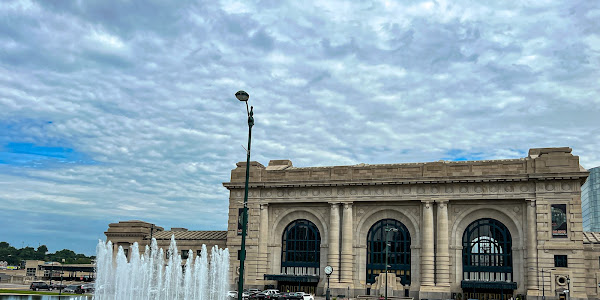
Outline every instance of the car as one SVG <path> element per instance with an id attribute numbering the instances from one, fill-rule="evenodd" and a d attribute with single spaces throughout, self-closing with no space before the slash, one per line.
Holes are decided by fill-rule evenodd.
<path id="1" fill-rule="evenodd" d="M 310 294 L 303 292 L 297 292 L 298 296 L 300 296 L 299 300 L 314 300 L 314 296 L 313 296 Z"/>
<path id="2" fill-rule="evenodd" d="M 32 282 L 30 286 L 30 289 L 34 291 L 40 290 L 43 289 L 47 290 L 51 290 L 51 286 L 50 286 L 44 282 Z"/>
<path id="3" fill-rule="evenodd" d="M 269 289 L 262 292 L 250 295 L 249 298 L 249 299 L 254 300 L 270 300 L 274 296 L 279 293 L 279 290 L 273 289 Z"/>
<path id="4" fill-rule="evenodd" d="M 281 292 L 283 293 L 279 293 L 271 297 L 271 299 L 282 300 L 302 300 L 302 296 L 297 293 L 293 292 Z"/>
<path id="5" fill-rule="evenodd" d="M 67 286 L 63 284 L 53 284 L 50 286 L 51 290 L 61 290 L 65 288 Z"/>
<path id="6" fill-rule="evenodd" d="M 81 290 L 82 289 L 84 293 L 93 293 L 95 288 L 93 283 L 89 283 L 81 286 Z"/>
<path id="7" fill-rule="evenodd" d="M 238 295 L 237 291 L 228 291 L 228 298 L 233 299 L 237 299 Z"/>
<path id="8" fill-rule="evenodd" d="M 84 292 L 82 288 L 82 285 L 69 285 L 63 289 L 64 294 L 65 293 L 81 294 L 85 293 Z"/>

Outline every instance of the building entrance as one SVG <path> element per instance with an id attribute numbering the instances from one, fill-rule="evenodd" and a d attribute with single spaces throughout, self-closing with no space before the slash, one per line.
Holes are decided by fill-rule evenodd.
<path id="1" fill-rule="evenodd" d="M 308 293 L 314 295 L 316 295 L 317 282 L 298 282 L 282 281 L 278 281 L 278 283 L 277 287 L 280 292 L 303 292 Z"/>

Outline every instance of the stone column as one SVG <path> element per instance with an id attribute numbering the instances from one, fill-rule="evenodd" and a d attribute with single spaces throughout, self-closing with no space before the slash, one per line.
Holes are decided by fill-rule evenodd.
<path id="1" fill-rule="evenodd" d="M 263 274 L 268 273 L 268 266 L 270 265 L 268 262 L 268 245 L 269 229 L 269 225 L 268 204 L 260 204 L 260 217 L 258 251 L 258 263 L 257 274 L 256 278 L 259 280 L 263 280 Z"/>
<path id="2" fill-rule="evenodd" d="M 340 282 L 345 283 L 350 286 L 352 282 L 352 278 L 353 272 L 352 268 L 353 266 L 353 238 L 352 203 L 344 203 L 343 215 L 342 236 L 341 266 L 340 271 Z"/>
<path id="3" fill-rule="evenodd" d="M 441 286 L 445 287 L 450 286 L 449 271 L 449 247 L 448 224 L 448 207 L 447 209 L 448 202 L 447 200 L 437 201 L 437 234 L 436 257 L 436 286 Z"/>
<path id="4" fill-rule="evenodd" d="M 330 278 L 330 283 L 339 283 L 340 266 L 339 261 L 340 263 L 339 249 L 340 251 L 340 243 L 339 239 L 340 235 L 340 222 L 339 203 L 330 203 L 330 222 L 328 258 L 327 264 L 333 267 L 334 271 Z"/>
<path id="5" fill-rule="evenodd" d="M 423 201 L 423 217 L 421 257 L 421 286 L 434 286 L 434 235 L 433 207 L 433 203 L 430 201 Z"/>
<path id="6" fill-rule="evenodd" d="M 527 261 L 528 271 L 527 290 L 538 290 L 537 279 L 538 272 L 537 267 L 537 229 L 536 206 L 535 199 L 527 199 Z"/>

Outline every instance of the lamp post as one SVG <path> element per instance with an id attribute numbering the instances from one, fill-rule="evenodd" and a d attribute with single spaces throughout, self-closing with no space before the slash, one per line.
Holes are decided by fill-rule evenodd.
<path id="1" fill-rule="evenodd" d="M 544 272 L 550 270 L 557 270 L 553 268 L 549 269 L 547 269 L 541 268 L 542 276 L 542 290 L 543 294 L 542 296 L 542 300 L 545 300 L 545 279 Z"/>
<path id="2" fill-rule="evenodd" d="M 330 275 L 332 274 L 333 270 L 333 268 L 329 265 L 328 264 L 325 268 L 325 273 L 327 277 L 327 285 L 326 296 L 326 300 L 330 300 L 330 290 L 329 283 Z"/>
<path id="3" fill-rule="evenodd" d="M 571 298 L 570 293 L 571 295 L 570 286 L 570 278 L 568 274 L 567 275 L 567 284 L 568 298 L 566 299 L 570 300 Z"/>
<path id="4" fill-rule="evenodd" d="M 238 300 L 242 300 L 243 295 L 244 275 L 245 250 L 245 245 L 247 229 L 248 215 L 247 211 L 248 207 L 248 191 L 249 175 L 251 142 L 251 138 L 252 128 L 254 124 L 253 111 L 252 105 L 248 111 L 248 104 L 249 94 L 241 90 L 236 93 L 235 95 L 238 100 L 246 103 L 247 112 L 248 118 L 248 129 L 249 127 L 248 136 L 247 161 L 246 168 L 245 188 L 244 197 L 243 207 L 242 228 L 242 237 L 241 246 L 239 275 L 238 290 Z"/>
<path id="5" fill-rule="evenodd" d="M 392 232 L 398 232 L 398 228 L 387 227 L 385 228 L 386 236 L 386 246 L 385 265 L 385 274 L 386 278 L 385 283 L 385 300 L 388 300 L 388 263 L 389 245 L 390 247 L 389 240 L 389 233 Z"/>

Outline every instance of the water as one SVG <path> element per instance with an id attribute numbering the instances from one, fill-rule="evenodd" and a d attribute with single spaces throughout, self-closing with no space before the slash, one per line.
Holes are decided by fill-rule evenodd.
<path id="1" fill-rule="evenodd" d="M 146 246 L 144 254 L 140 256 L 137 242 L 133 244 L 130 250 L 131 256 L 128 262 L 122 247 L 118 249 L 116 258 L 113 254 L 113 247 L 110 241 L 106 243 L 99 241 L 97 252 L 95 291 L 93 299 L 100 300 L 110 299 L 129 300 L 151 299 L 178 300 L 227 300 L 229 264 L 229 253 L 227 249 L 213 248 L 209 264 L 207 248 L 203 244 L 200 256 L 195 256 L 190 249 L 186 265 L 182 268 L 182 259 L 177 249 L 175 239 L 172 235 L 169 252 L 178 255 L 171 255 L 166 260 L 164 251 L 158 247 L 156 240 L 152 240 L 150 247 Z"/>

